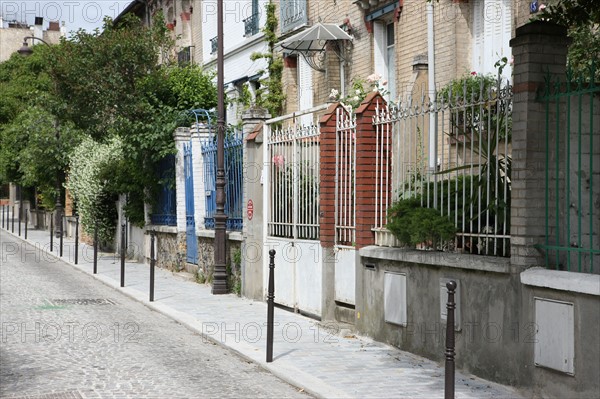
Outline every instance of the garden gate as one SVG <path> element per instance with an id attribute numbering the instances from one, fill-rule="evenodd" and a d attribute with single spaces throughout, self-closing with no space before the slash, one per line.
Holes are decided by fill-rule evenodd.
<path id="1" fill-rule="evenodd" d="M 355 182 L 356 176 L 354 172 L 356 164 L 356 117 L 353 113 L 339 107 L 336 111 L 336 146 L 335 163 L 336 167 L 335 184 L 335 274 L 334 282 L 335 294 L 335 301 L 355 305 L 355 276 L 356 254 L 355 243 L 356 237 L 355 220 L 356 216 L 355 199 L 356 195 Z"/>
<path id="2" fill-rule="evenodd" d="M 319 146 L 320 130 L 314 123 L 303 126 L 298 118 L 305 115 L 311 117 L 315 122 L 314 113 L 327 107 L 321 106 L 302 112 L 270 119 L 266 122 L 265 135 L 267 144 L 265 148 L 265 159 L 269 161 L 264 183 L 264 215 L 266 215 L 264 266 L 264 276 L 268 275 L 268 251 L 271 247 L 276 249 L 277 278 L 275 283 L 276 303 L 317 316 L 321 316 L 322 284 L 322 252 L 320 243 L 319 212 L 319 181 L 320 177 Z"/>

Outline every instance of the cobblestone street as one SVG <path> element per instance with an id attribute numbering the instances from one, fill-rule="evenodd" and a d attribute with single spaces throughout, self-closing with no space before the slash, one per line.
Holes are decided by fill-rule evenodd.
<path id="1" fill-rule="evenodd" d="M 0 253 L 0 311 L 1 333 L 0 358 L 0 396 L 10 398 L 109 398 L 134 397 L 138 398 L 229 397 L 307 397 L 304 393 L 280 380 L 258 366 L 221 347 L 206 341 L 200 336 L 177 323 L 60 262 L 50 258 L 36 257 L 31 250 L 27 254 L 20 242 L 4 232 L 0 232 L 0 245 L 3 249 L 7 242 L 18 244 L 20 251 L 16 254 Z"/>

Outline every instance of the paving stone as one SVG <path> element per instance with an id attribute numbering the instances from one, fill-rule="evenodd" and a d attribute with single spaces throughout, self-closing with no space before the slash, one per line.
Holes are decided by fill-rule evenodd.
<path id="1" fill-rule="evenodd" d="M 170 271 L 156 269 L 155 302 L 148 302 L 149 266 L 131 262 L 126 264 L 126 288 L 119 288 L 120 264 L 112 254 L 103 254 L 98 265 L 99 274 L 94 277 L 101 282 L 133 298 L 156 311 L 145 318 L 137 317 L 127 318 L 115 316 L 102 332 L 105 348 L 131 348 L 152 342 L 146 356 L 132 356 L 130 360 L 150 368 L 149 360 L 161 359 L 164 377 L 151 380 L 153 388 L 159 391 L 164 388 L 164 379 L 173 378 L 178 373 L 188 373 L 187 381 L 202 384 L 208 381 L 204 378 L 196 379 L 182 366 L 180 357 L 189 357 L 183 362 L 187 365 L 201 363 L 212 369 L 228 362 L 232 355 L 215 356 L 187 354 L 186 349 L 194 347 L 198 341 L 210 348 L 217 345 L 234 350 L 250 361 L 237 376 L 248 375 L 248 381 L 254 380 L 252 372 L 260 367 L 316 396 L 324 397 L 381 398 L 442 398 L 444 394 L 444 368 L 437 363 L 387 345 L 356 335 L 349 336 L 336 323 L 324 323 L 340 333 L 334 334 L 313 319 L 275 308 L 274 359 L 272 363 L 265 363 L 266 329 L 266 304 L 230 295 L 212 296 L 210 287 L 175 277 Z M 456 398 L 522 398 L 515 389 L 456 372 Z M 40 248 L 39 259 L 48 258 L 47 270 L 59 269 L 67 274 L 54 277 L 51 272 L 45 279 L 48 289 L 56 289 L 67 276 L 79 275 L 73 268 L 91 276 L 92 260 L 90 256 L 80 256 L 80 265 L 70 267 L 54 260 L 43 248 L 49 245 L 48 232 L 30 231 L 29 240 Z M 54 299 L 114 299 L 117 305 L 65 305 L 70 309 L 79 308 L 83 311 L 103 312 L 107 314 L 123 306 L 125 298 L 96 294 L 92 288 L 77 298 L 71 295 L 44 297 Z M 153 327 L 162 318 L 158 313 L 165 315 L 196 333 L 192 338 L 183 334 L 168 342 L 160 335 L 149 334 Z M 123 373 L 105 382 L 130 382 L 149 382 L 132 377 L 139 375 L 139 370 L 128 367 L 114 354 L 108 358 L 96 357 L 104 360 L 107 366 L 115 362 L 121 365 Z M 13 305 L 32 318 L 32 305 L 44 303 L 36 298 L 35 291 L 24 286 L 22 299 L 27 302 Z M 142 339 L 142 343 L 124 342 L 127 334 L 133 331 L 124 329 L 128 322 L 139 328 L 132 337 Z M 118 342 L 111 342 L 113 332 L 108 328 L 116 322 L 120 326 Z M 23 280 L 35 276 L 34 270 L 24 270 L 20 275 Z M 219 396 L 235 395 L 234 387 L 228 386 Z M 268 396 L 279 397 L 278 393 L 265 388 Z M 57 315 L 66 313 L 64 309 L 48 310 Z M 244 391 L 246 397 L 255 395 L 255 391 Z M 80 249 L 91 255 L 91 250 L 82 245 Z M 95 368 L 84 368 L 95 377 Z M 77 362 L 87 362 L 88 356 L 82 356 Z M 96 282 L 93 288 L 100 289 L 103 285 Z M 64 245 L 73 246 L 71 240 L 66 240 Z M 88 335 L 93 333 L 93 326 L 89 326 Z M 173 358 L 166 353 L 177 353 Z M 178 325 L 171 321 L 172 328 Z M 138 348 L 134 353 L 143 351 Z"/>

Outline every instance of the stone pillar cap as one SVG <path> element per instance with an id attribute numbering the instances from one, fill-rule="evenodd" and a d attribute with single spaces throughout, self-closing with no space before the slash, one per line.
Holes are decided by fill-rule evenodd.
<path id="1" fill-rule="evenodd" d="M 190 133 L 190 129 L 186 127 L 178 127 L 173 134 L 175 140 L 178 141 L 182 141 L 189 140 L 191 137 Z"/>

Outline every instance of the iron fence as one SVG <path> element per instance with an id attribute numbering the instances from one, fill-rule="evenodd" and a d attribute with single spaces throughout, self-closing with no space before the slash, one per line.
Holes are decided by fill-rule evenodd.
<path id="1" fill-rule="evenodd" d="M 225 202 L 225 213 L 227 216 L 227 230 L 241 230 L 243 225 L 243 140 L 241 131 L 228 132 L 225 138 L 224 145 L 224 160 L 226 181 L 225 190 L 226 201 Z M 216 213 L 216 183 L 217 161 L 217 144 L 215 136 L 213 135 L 201 143 L 201 148 L 204 167 L 205 200 L 206 210 L 204 224 L 207 229 L 215 229 L 215 223 L 214 217 Z"/>
<path id="2" fill-rule="evenodd" d="M 355 244 L 356 232 L 355 226 L 356 216 L 355 199 L 356 195 L 355 180 L 356 152 L 356 117 L 351 111 L 349 112 L 339 107 L 336 111 L 336 168 L 335 191 L 335 245 L 352 246 Z"/>
<path id="3" fill-rule="evenodd" d="M 274 237 L 282 237 L 296 239 L 316 240 L 320 238 L 319 214 L 320 154 L 320 129 L 315 123 L 315 112 L 325 109 L 326 105 L 300 113 L 303 115 L 289 115 L 267 121 L 267 154 L 269 162 L 269 212 L 267 216 L 267 235 Z"/>
<path id="4" fill-rule="evenodd" d="M 176 212 L 176 193 L 174 188 L 175 176 L 175 155 L 169 155 L 160 162 L 157 169 L 157 176 L 160 182 L 160 187 L 158 199 L 154 212 L 150 215 L 151 223 L 155 225 L 162 225 L 175 226 L 177 221 Z"/>
<path id="5" fill-rule="evenodd" d="M 600 148 L 598 130 L 600 123 L 600 87 L 595 81 L 595 67 L 593 63 L 587 73 L 576 76 L 569 70 L 565 77 L 547 75 L 544 92 L 539 99 L 545 106 L 545 211 L 544 242 L 536 246 L 544 251 L 546 267 L 562 270 L 592 273 L 600 273 L 600 239 L 598 235 L 600 224 L 597 209 L 600 198 Z"/>
<path id="6" fill-rule="evenodd" d="M 509 83 L 489 77 L 481 78 L 473 77 L 441 91 L 434 102 L 423 92 L 419 101 L 411 98 L 396 105 L 378 104 L 373 121 L 377 133 L 378 185 L 374 227 L 377 245 L 399 245 L 392 235 L 385 230 L 387 210 L 392 203 L 404 199 L 419 198 L 421 206 L 435 209 L 454 222 L 457 232 L 454 242 L 444 244 L 442 249 L 486 255 L 510 256 L 510 223 L 512 88 Z M 388 144 L 392 147 L 393 167 L 385 160 Z M 391 182 L 392 194 L 387 190 Z"/>

